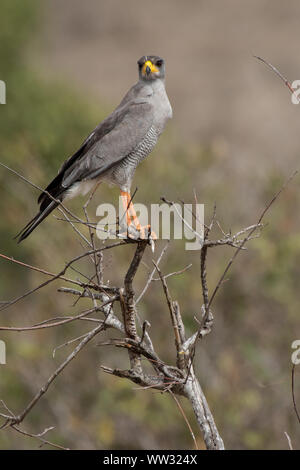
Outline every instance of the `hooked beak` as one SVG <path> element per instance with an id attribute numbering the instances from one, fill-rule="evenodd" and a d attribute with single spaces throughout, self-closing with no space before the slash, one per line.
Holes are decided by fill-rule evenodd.
<path id="1" fill-rule="evenodd" d="M 144 64 L 142 69 L 142 73 L 145 77 L 145 75 L 149 76 L 151 72 L 154 73 L 158 73 L 159 71 L 157 67 L 151 62 L 153 61 L 147 60 Z"/>

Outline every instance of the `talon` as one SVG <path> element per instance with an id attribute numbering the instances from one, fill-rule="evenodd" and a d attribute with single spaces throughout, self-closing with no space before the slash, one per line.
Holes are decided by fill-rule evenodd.
<path id="1" fill-rule="evenodd" d="M 152 253 L 154 253 L 155 249 L 155 245 L 154 241 L 151 237 L 150 235 L 149 242 L 151 249 Z"/>
<path id="2" fill-rule="evenodd" d="M 155 232 L 153 231 L 151 231 L 151 227 L 150 225 L 146 225 L 146 226 L 141 227 L 140 231 L 145 235 L 147 235 L 148 240 L 150 238 L 154 240 L 157 240 L 158 238 Z"/>
<path id="3" fill-rule="evenodd" d="M 129 233 L 129 228 L 133 226 L 138 234 L 137 239 L 144 240 L 148 239 L 151 246 L 152 251 L 154 251 L 154 240 L 157 240 L 157 235 L 151 231 L 151 226 L 149 225 L 142 227 L 139 221 L 133 205 L 131 199 L 130 192 L 121 191 L 121 196 L 126 215 L 127 231 L 127 237 L 132 239 L 136 239 L 133 235 Z"/>

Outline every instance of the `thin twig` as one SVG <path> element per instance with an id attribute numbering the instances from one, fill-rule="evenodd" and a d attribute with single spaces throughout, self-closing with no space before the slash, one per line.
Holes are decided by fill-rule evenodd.
<path id="1" fill-rule="evenodd" d="M 176 403 L 187 425 L 191 435 L 195 445 L 195 447 L 198 451 L 199 450 L 195 436 L 191 426 L 181 405 L 179 401 L 172 391 L 173 390 L 168 390 L 172 397 Z"/>
<path id="2" fill-rule="evenodd" d="M 55 371 L 49 378 L 22 412 L 17 416 L 10 418 L 5 425 L 12 426 L 16 424 L 20 424 L 31 410 L 37 403 L 46 392 L 52 383 L 57 377 L 67 366 L 79 353 L 99 332 L 103 330 L 105 324 L 101 324 L 89 332 L 76 348 L 72 352 L 67 358 Z"/>
<path id="3" fill-rule="evenodd" d="M 270 63 L 268 62 L 264 59 L 258 56 L 254 55 L 254 59 L 255 58 L 259 60 L 269 67 L 285 84 L 293 95 L 294 94 L 294 90 L 295 91 L 290 83 L 287 78 L 285 78 L 277 68 Z M 297 99 L 300 102 L 297 96 L 295 95 Z"/>
<path id="4" fill-rule="evenodd" d="M 291 377 L 292 383 L 292 393 L 293 407 L 299 423 L 300 425 L 300 415 L 297 406 L 295 394 L 295 364 L 293 364 L 292 369 Z"/>

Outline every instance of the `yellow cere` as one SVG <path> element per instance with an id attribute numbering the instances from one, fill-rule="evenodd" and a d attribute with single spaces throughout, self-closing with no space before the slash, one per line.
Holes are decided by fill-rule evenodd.
<path id="1" fill-rule="evenodd" d="M 149 60 L 147 60 L 143 66 L 143 67 L 142 71 L 145 76 L 146 72 L 146 67 L 149 66 L 151 70 L 151 72 L 155 72 L 153 73 L 159 72 L 158 68 Z"/>

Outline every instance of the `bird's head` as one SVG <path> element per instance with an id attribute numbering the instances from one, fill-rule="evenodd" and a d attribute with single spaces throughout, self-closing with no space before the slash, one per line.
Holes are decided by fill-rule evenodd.
<path id="1" fill-rule="evenodd" d="M 154 80 L 160 78 L 165 78 L 165 64 L 164 59 L 158 56 L 151 55 L 149 56 L 143 56 L 138 60 L 139 74 L 140 79 L 145 80 Z"/>

